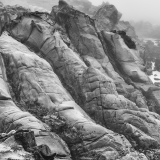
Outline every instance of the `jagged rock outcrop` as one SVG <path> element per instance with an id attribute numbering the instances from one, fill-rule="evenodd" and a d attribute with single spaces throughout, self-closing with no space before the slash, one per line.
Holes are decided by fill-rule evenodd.
<path id="1" fill-rule="evenodd" d="M 105 30 L 109 31 L 113 29 L 116 25 L 120 19 L 122 15 L 123 14 L 119 13 L 115 6 L 110 4 L 105 4 L 101 6 L 94 14 L 92 18 L 96 19 L 97 22 L 96 23 L 97 27 L 101 30 Z"/>
<path id="2" fill-rule="evenodd" d="M 119 21 L 117 25 L 116 25 L 114 29 L 116 29 L 118 31 L 122 31 L 122 30 L 126 32 L 126 35 L 130 37 L 134 40 L 136 41 L 138 39 L 138 35 L 137 37 L 134 27 L 127 21 Z"/>
<path id="3" fill-rule="evenodd" d="M 21 110 L 14 104 L 10 95 L 9 90 L 7 84 L 6 72 L 2 56 L 0 56 L 0 78 L 1 83 L 0 88 L 0 132 L 3 133 L 8 133 L 12 130 L 30 129 L 34 132 L 37 145 L 43 145 L 41 144 L 47 145 L 50 149 L 52 153 L 56 153 L 58 155 L 63 155 L 65 160 L 66 159 L 70 159 L 70 154 L 65 143 L 54 133 L 50 133 L 46 130 L 47 126 L 45 125 L 40 121 L 39 120 L 29 113 Z M 7 147 L 17 147 L 13 145 L 15 144 L 14 139 L 10 139 L 12 140 L 9 140 L 10 145 L 6 144 L 10 146 Z M 14 157 L 14 153 L 16 157 L 16 153 L 13 152 L 13 154 L 11 153 L 10 152 L 9 157 L 6 155 L 8 158 L 12 158 L 12 154 Z M 1 155 L 2 157 L 5 155 Z M 5 141 L 4 144 L 5 146 Z"/>
<path id="4" fill-rule="evenodd" d="M 14 100 L 15 104 L 13 110 L 17 107 L 18 113 L 24 113 L 19 108 L 29 111 L 32 115 L 27 112 L 30 116 L 44 126 L 42 122 L 47 123 L 47 128 L 52 129 L 48 133 L 44 127 L 45 135 L 49 133 L 48 137 L 43 135 L 37 135 L 39 128 L 35 131 L 34 127 L 39 126 L 25 126 L 26 121 L 20 121 L 23 125 L 25 129 L 33 129 L 36 139 L 42 136 L 46 142 L 41 139 L 36 140 L 37 146 L 35 150 L 38 155 L 44 157 L 44 152 L 41 152 L 41 145 L 50 147 L 47 156 L 57 159 L 70 159 L 70 153 L 64 141 L 66 142 L 70 150 L 73 159 L 82 160 L 90 159 L 123 160 L 128 160 L 132 159 L 139 160 L 147 160 L 152 151 L 158 156 L 160 141 L 160 115 L 149 111 L 144 96 L 150 100 L 155 102 L 154 109 L 158 111 L 156 107 L 158 97 L 152 94 L 160 90 L 157 86 L 155 89 L 144 72 L 143 60 L 141 60 L 139 50 L 134 42 L 121 31 L 115 33 L 106 31 L 105 27 L 100 28 L 97 24 L 101 24 L 83 13 L 74 9 L 74 8 L 63 1 L 59 1 L 59 6 L 54 6 L 51 14 L 38 12 L 32 13 L 26 12 L 11 21 L 7 22 L 4 29 L 10 33 L 4 33 L 0 38 L 0 51 L 5 63 L 7 76 L 4 74 L 3 79 L 8 81 L 12 97 L 7 95 L 8 92 L 1 92 L 5 102 Z M 119 20 L 118 12 L 112 5 L 111 10 L 107 10 L 107 6 L 102 6 L 96 14 L 100 20 L 107 17 L 109 24 L 106 28 L 113 29 Z M 24 149 L 28 146 L 24 135 L 32 137 L 28 132 L 18 134 L 19 139 L 27 144 L 22 145 Z M 56 142 L 59 147 L 55 149 L 55 142 L 50 143 L 51 140 Z M 33 156 L 32 147 L 28 147 Z M 103 12 L 105 12 L 105 17 L 101 18 Z M 2 88 L 8 83 L 2 83 Z M 14 111 L 14 117 L 19 116 Z M 141 153 L 138 151 L 146 153 L 147 157 Z M 5 69 L 1 72 L 5 73 Z M 8 114 L 7 110 L 4 114 Z M 36 144 L 31 145 L 36 147 Z"/>
<path id="5" fill-rule="evenodd" d="M 13 81 L 11 85 L 12 85 L 14 93 L 18 93 L 15 96 L 19 99 L 19 103 L 24 102 L 26 106 L 25 109 L 32 111 L 33 109 L 35 116 L 41 113 L 43 114 L 41 108 L 47 109 L 47 113 L 43 115 L 44 119 L 52 128 L 59 135 L 65 140 L 69 147 L 71 151 L 72 155 L 75 159 L 93 159 L 106 158 L 111 159 L 111 157 L 116 160 L 118 158 L 123 159 L 135 156 L 140 159 L 140 156 L 135 152 L 131 153 L 131 145 L 124 136 L 121 136 L 97 124 L 89 118 L 87 114 L 75 103 L 67 91 L 63 87 L 61 83 L 56 75 L 53 71 L 49 64 L 44 60 L 40 58 L 34 53 L 29 51 L 25 46 L 14 40 L 10 37 L 3 34 L 0 39 L 1 47 L 1 51 L 4 58 L 7 70 L 8 76 Z M 34 111 L 38 109 L 39 107 L 38 111 Z M 114 153 L 114 158 L 112 157 Z M 32 106 L 32 108 L 28 107 Z"/>
<path id="6" fill-rule="evenodd" d="M 54 19 L 60 24 L 65 27 L 71 41 L 75 47 L 81 55 L 81 56 L 85 56 L 87 55 L 94 58 L 95 59 L 100 63 L 102 67 L 108 75 L 114 79 L 118 79 L 122 80 L 122 78 L 115 72 L 113 67 L 108 58 L 105 54 L 103 47 L 100 40 L 99 41 L 98 35 L 96 31 L 94 20 L 92 19 L 88 16 L 83 13 L 72 8 L 67 5 L 59 9 L 58 11 L 53 9 L 51 14 L 53 19 Z"/>
<path id="7" fill-rule="evenodd" d="M 81 58 L 67 46 L 61 38 L 63 36 L 59 34 L 58 31 L 52 32 L 57 28 L 52 28 L 45 22 L 35 17 L 36 16 L 24 16 L 18 24 L 13 24 L 13 28 L 10 30 L 10 34 L 15 38 L 21 41 L 25 39 L 26 40 L 22 42 L 32 49 L 39 55 L 47 60 L 51 64 L 53 68 L 61 79 L 63 83 L 68 90 L 76 101 L 88 114 L 98 122 L 115 131 L 124 134 L 131 142 L 134 141 L 137 143 L 137 147 L 142 147 L 148 148 L 152 146 L 156 148 L 160 142 L 159 137 L 159 132 L 156 128 L 159 128 L 159 116 L 146 110 L 139 109 L 134 103 L 128 100 L 122 96 L 119 96 L 116 90 L 113 80 L 107 75 L 102 73 L 98 70 L 92 67 L 89 61 L 85 64 Z M 23 30 L 23 24 L 27 27 L 28 35 Z M 152 134 L 154 126 L 157 126 L 155 129 L 156 136 Z M 35 23 L 33 28 L 31 28 L 31 23 Z M 148 124 L 148 120 L 153 122 Z M 156 123 L 154 122 L 156 119 Z"/>
<path id="8" fill-rule="evenodd" d="M 149 82 L 149 78 L 148 77 L 144 72 L 144 67 L 142 63 L 141 58 L 139 57 L 137 52 L 140 52 L 137 50 L 128 48 L 125 43 L 123 39 L 123 38 L 116 34 L 112 34 L 107 32 L 102 32 L 102 34 L 104 38 L 105 43 L 109 46 L 109 51 L 108 53 L 113 55 L 119 64 L 124 73 L 130 77 L 134 82 L 142 82 L 144 83 Z"/>
<path id="9" fill-rule="evenodd" d="M 11 21 L 15 19 L 19 16 L 23 14 L 21 13 L 28 12 L 29 10 L 17 5 L 15 6 L 9 6 L 9 5 L 7 6 L 3 6 L 3 3 L 0 7 L 0 34 L 2 33 Z"/>
<path id="10" fill-rule="evenodd" d="M 113 79 L 116 85 L 118 92 L 131 100 L 133 100 L 131 97 L 137 92 L 133 87 L 125 83 L 124 79 L 122 78 L 122 72 L 118 70 L 120 67 L 116 61 L 116 60 L 110 52 L 108 44 L 105 43 L 103 36 L 100 32 L 97 32 L 97 28 L 95 25 L 95 21 L 83 13 L 80 12 L 68 6 L 63 6 L 62 8 L 60 7 L 59 9 L 54 7 L 51 13 L 52 17 L 52 19 L 61 25 L 65 28 L 71 41 L 84 61 L 86 61 L 85 59 L 87 58 L 87 62 L 89 58 L 92 59 L 92 63 L 94 61 L 93 65 L 96 66 L 105 72 L 105 74 Z M 146 106 L 144 99 L 141 93 L 139 95 L 141 94 L 141 103 L 143 103 L 143 106 Z M 123 77 L 128 80 L 126 75 L 123 76 Z M 135 100 L 134 102 L 138 105 L 139 105 Z"/>
<path id="11" fill-rule="evenodd" d="M 145 57 L 145 51 L 144 47 L 145 47 L 139 39 L 136 33 L 134 28 L 129 22 L 125 21 L 119 21 L 117 25 L 116 25 L 114 29 L 118 31 L 124 31 L 126 32 L 126 36 L 132 40 L 128 40 L 131 41 L 133 41 L 135 43 L 136 47 L 136 49 L 140 52 L 138 53 L 141 60 L 144 65 Z M 126 40 L 127 42 L 127 39 Z"/>

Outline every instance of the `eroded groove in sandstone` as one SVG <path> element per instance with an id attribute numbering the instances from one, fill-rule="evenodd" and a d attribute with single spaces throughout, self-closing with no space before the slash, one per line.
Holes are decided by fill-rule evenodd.
<path id="1" fill-rule="evenodd" d="M 49 128 L 36 118 L 34 116 L 27 112 L 25 112 L 21 110 L 15 105 L 11 99 L 11 98 L 7 85 L 6 81 L 7 81 L 5 73 L 5 69 L 2 57 L 0 54 L 0 93 L 1 91 L 0 98 L 0 132 L 3 133 L 8 133 L 13 130 L 17 131 L 23 129 L 28 129 L 34 131 L 36 142 L 38 146 L 41 145 L 47 145 L 50 149 L 52 154 L 56 153 L 57 157 L 57 158 L 63 156 L 65 160 L 67 159 L 69 160 L 70 158 L 70 154 L 68 149 L 66 145 L 56 134 L 52 132 L 49 133 L 45 128 Z M 7 144 L 7 140 L 4 144 L 6 143 L 7 145 L 11 144 L 11 146 L 16 144 L 14 138 L 13 138 L 9 140 L 8 141 L 9 144 Z M 1 158 L 4 158 L 2 152 L 1 154 Z M 14 155 L 16 156 L 16 154 L 12 153 L 11 152 L 12 157 Z M 8 156 L 5 154 L 4 152 L 4 156 Z M 6 45 L 6 50 L 7 48 L 7 43 Z M 20 157 L 18 158 L 24 158 L 22 157 L 24 156 Z"/>
<path id="2" fill-rule="evenodd" d="M 18 92 L 20 100 L 25 102 L 27 104 L 36 104 L 36 109 L 43 107 L 48 109 L 47 115 L 43 118 L 52 128 L 55 131 L 67 142 L 74 158 L 83 160 L 90 159 L 112 159 L 116 160 L 117 158 L 122 159 L 130 158 L 134 156 L 138 159 L 146 160 L 145 155 L 140 155 L 136 152 L 131 152 L 131 145 L 124 136 L 121 136 L 99 125 L 92 121 L 84 111 L 74 102 L 69 94 L 63 87 L 60 82 L 58 78 L 52 70 L 51 66 L 44 60 L 40 58 L 35 54 L 31 52 L 24 46 L 10 37 L 3 35 L 0 39 L 1 47 L 1 51 L 5 60 L 8 72 L 8 77 L 12 78 L 14 83 L 15 91 Z M 60 68 L 64 66 L 59 60 Z M 78 60 L 74 62 L 78 64 Z M 49 111 L 53 111 L 50 114 Z M 84 67 L 86 68 L 83 62 Z"/>

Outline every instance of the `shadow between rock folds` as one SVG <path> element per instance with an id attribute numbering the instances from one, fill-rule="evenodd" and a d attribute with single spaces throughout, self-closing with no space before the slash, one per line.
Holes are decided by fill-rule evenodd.
<path id="1" fill-rule="evenodd" d="M 24 16 L 19 23 L 15 24 L 10 30 L 10 34 L 15 38 L 19 40 L 25 39 L 27 40 L 23 43 L 35 51 L 39 55 L 47 60 L 52 66 L 58 75 L 70 88 L 74 89 L 74 93 L 76 93 L 78 97 L 82 99 L 81 107 L 93 118 L 98 122 L 115 131 L 125 135 L 131 142 L 136 142 L 136 148 L 149 148 L 151 147 L 156 148 L 160 143 L 159 131 L 160 121 L 160 117 L 156 114 L 148 111 L 144 109 L 140 109 L 132 102 L 122 96 L 118 95 L 117 91 L 112 79 L 107 75 L 91 66 L 87 67 L 83 61 L 78 54 L 71 50 L 65 43 L 63 39 L 63 35 L 57 32 L 52 32 L 58 29 L 49 25 L 45 22 L 33 16 Z M 34 23 L 34 28 L 32 28 L 32 23 Z M 24 25 L 26 29 L 24 31 Z M 101 49 L 102 53 L 104 51 Z M 95 39 L 98 41 L 98 38 Z M 73 150 L 71 145 L 72 152 Z"/>

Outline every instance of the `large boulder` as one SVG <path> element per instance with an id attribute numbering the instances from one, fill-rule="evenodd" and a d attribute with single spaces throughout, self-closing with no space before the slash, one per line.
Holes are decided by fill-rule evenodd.
<path id="1" fill-rule="evenodd" d="M 19 16 L 23 14 L 24 12 L 28 12 L 29 10 L 17 5 L 15 6 L 5 6 L 1 5 L 0 8 L 0 34 L 4 31 L 7 25 L 9 25 L 10 22 L 15 19 Z"/>
<path id="2" fill-rule="evenodd" d="M 103 31 L 102 34 L 105 42 L 108 47 L 108 53 L 113 55 L 117 61 L 117 62 L 120 66 L 122 71 L 132 79 L 133 81 L 138 82 L 142 82 L 146 83 L 149 82 L 149 77 L 143 72 L 144 68 L 141 59 L 138 55 L 140 55 L 136 52 L 140 52 L 138 50 L 129 48 L 125 43 L 124 39 L 118 34 L 110 33 L 112 32 L 107 32 Z"/>
<path id="3" fill-rule="evenodd" d="M 106 4 L 105 4 L 101 6 L 94 15 L 93 18 L 96 19 L 96 26 L 97 26 L 99 30 L 105 30 L 109 31 L 113 29 L 119 21 L 122 15 L 122 14 L 118 12 L 118 11 L 114 5 Z"/>

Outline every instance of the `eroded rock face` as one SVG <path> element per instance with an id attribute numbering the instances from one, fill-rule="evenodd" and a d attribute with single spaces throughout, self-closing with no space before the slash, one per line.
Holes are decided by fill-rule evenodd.
<path id="1" fill-rule="evenodd" d="M 122 14 L 118 12 L 118 11 L 114 5 L 106 4 L 102 6 L 101 7 L 98 11 L 97 11 L 93 17 L 97 21 L 96 24 L 98 28 L 98 29 L 102 30 L 106 30 L 109 31 L 113 29 L 116 25 L 120 19 L 122 15 Z"/>
<path id="2" fill-rule="evenodd" d="M 137 147 L 142 147 L 148 148 L 152 146 L 156 148 L 159 142 L 159 133 L 158 129 L 155 130 L 156 136 L 152 134 L 153 129 L 155 125 L 158 126 L 154 128 L 159 128 L 159 116 L 147 111 L 148 110 L 139 109 L 135 104 L 124 97 L 119 95 L 116 90 L 116 87 L 113 81 L 110 77 L 91 66 L 91 65 L 88 59 L 86 65 L 83 61 L 80 56 L 69 48 L 62 39 L 61 34 L 57 31 L 53 33 L 52 31 L 53 29 L 49 27 L 47 23 L 40 21 L 36 20 L 36 27 L 32 31 L 28 39 L 23 42 L 37 52 L 37 54 L 45 58 L 52 66 L 58 75 L 66 86 L 67 90 L 69 90 L 73 97 L 76 101 L 89 115 L 99 123 L 104 125 L 108 128 L 120 133 L 124 134 L 131 142 L 134 141 L 137 143 Z M 29 29 L 31 23 L 31 19 L 35 21 L 34 15 L 26 24 L 25 16 L 21 22 L 13 27 L 11 31 L 12 36 L 18 39 L 21 38 L 22 40 L 26 36 L 20 26 L 24 25 Z M 15 32 L 19 27 L 20 27 L 19 32 Z M 153 122 L 154 124 L 148 122 L 148 120 Z M 39 27 L 41 29 L 39 32 Z"/>
<path id="3" fill-rule="evenodd" d="M 51 14 L 52 20 L 50 19 L 50 15 L 45 13 L 26 13 L 21 16 L 12 22 L 7 29 L 12 37 L 5 33 L 0 37 L 0 51 L 2 55 L 1 62 L 5 61 L 6 71 L 3 63 L 2 68 L 3 78 L 0 87 L 5 88 L 7 79 L 13 92 L 11 97 L 8 89 L 2 89 L 1 94 L 2 100 L 5 104 L 11 101 L 13 106 L 9 112 L 5 111 L 0 122 L 4 120 L 3 116 L 7 117 L 5 125 L 10 124 L 10 115 L 12 119 L 21 116 L 21 112 L 27 117 L 22 117 L 21 121 L 16 120 L 13 126 L 8 126 L 13 129 L 20 123 L 24 129 L 31 129 L 35 135 L 37 146 L 46 145 L 50 148 L 48 153 L 51 152 L 55 159 L 70 159 L 70 154 L 66 145 L 63 140 L 66 142 L 71 152 L 73 159 L 80 160 L 92 159 L 121 160 L 128 160 L 132 159 L 141 160 L 147 160 L 144 154 L 141 154 L 132 148 L 139 149 L 146 151 L 152 148 L 158 152 L 160 141 L 159 131 L 160 123 L 160 116 L 155 113 L 148 111 L 145 98 L 143 98 L 141 91 L 147 95 L 150 91 L 143 91 L 147 86 L 149 89 L 150 82 L 144 72 L 143 63 L 139 56 L 138 50 L 133 49 L 129 49 L 124 41 L 124 37 L 120 38 L 118 35 L 108 32 L 98 32 L 97 26 L 95 26 L 95 21 L 88 16 L 81 12 L 77 11 L 66 3 L 60 3 L 59 6 L 54 7 Z M 102 12 L 107 11 L 104 5 L 99 12 L 100 17 Z M 32 113 L 33 115 L 20 110 L 18 106 Z M 109 11 L 112 18 L 114 7 Z M 44 127 L 44 124 L 37 119 L 40 119 L 48 125 Z M 10 99 L 13 97 L 18 107 Z M 125 83 L 126 78 L 132 86 Z M 51 129 L 52 132 L 47 132 L 46 127 Z M 117 22 L 113 25 L 110 18 L 110 26 L 114 26 Z M 154 101 L 156 96 L 149 96 Z M 17 109 L 12 116 L 11 111 Z M 43 134 L 39 131 L 43 126 Z M 7 132 L 8 129 L 0 132 Z M 117 59 L 111 58 L 111 55 Z M 7 72 L 7 76 L 3 73 Z M 153 90 L 155 94 L 157 90 Z M 27 119 L 28 116 L 32 117 Z M 28 121 L 27 125 L 24 124 Z M 138 91 L 134 87 L 139 89 Z"/>
<path id="4" fill-rule="evenodd" d="M 0 8 L 0 36 L 2 33 L 6 28 L 6 26 L 8 26 L 11 21 L 15 19 L 21 15 L 25 12 L 28 12 L 29 10 L 17 5 L 15 6 L 5 6 L 1 5 Z"/>
<path id="5" fill-rule="evenodd" d="M 104 39 L 107 45 L 108 43 L 110 47 L 109 52 L 110 50 L 110 54 L 113 54 L 115 58 L 116 58 L 118 63 L 119 63 L 121 68 L 127 76 L 128 75 L 133 81 L 138 82 L 142 82 L 146 83 L 149 82 L 149 79 L 147 75 L 143 72 L 143 68 L 142 64 L 140 60 L 142 58 L 138 57 L 138 50 L 133 49 L 129 49 L 125 44 L 124 40 L 117 34 L 113 34 L 108 32 L 102 32 Z"/>
<path id="6" fill-rule="evenodd" d="M 87 62 L 85 61 L 92 61 L 92 66 L 99 69 L 103 72 L 108 76 L 113 79 L 116 85 L 118 93 L 125 96 L 127 98 L 131 100 L 133 100 L 133 98 L 131 98 L 135 92 L 137 92 L 133 87 L 125 83 L 124 78 L 123 80 L 122 76 L 123 73 L 119 70 L 120 66 L 118 64 L 117 66 L 116 58 L 112 58 L 110 52 L 110 50 L 108 50 L 108 46 L 105 43 L 103 36 L 100 32 L 97 32 L 97 28 L 94 20 L 89 17 L 83 13 L 79 12 L 72 8 L 67 5 L 68 6 L 58 7 L 53 7 L 52 14 L 51 12 L 52 18 L 52 19 L 58 23 L 65 28 L 71 41 L 86 64 Z M 143 101 L 144 98 L 141 93 L 141 103 L 143 103 L 143 105 L 139 105 L 135 99 L 134 101 L 139 107 L 148 108 L 145 106 L 147 106 L 144 100 Z M 123 76 L 126 80 L 128 76 Z M 114 45 L 113 48 L 114 50 Z"/>
<path id="7" fill-rule="evenodd" d="M 1 94 L 0 95 L 0 132 L 3 133 L 7 133 L 13 130 L 30 129 L 35 132 L 34 133 L 36 137 L 35 138 L 37 145 L 41 145 L 43 144 L 47 145 L 50 149 L 52 153 L 56 153 L 58 155 L 64 155 L 65 158 L 70 159 L 70 154 L 68 149 L 65 143 L 54 133 L 49 133 L 46 129 L 45 125 L 31 114 L 27 112 L 25 112 L 21 110 L 14 104 L 10 95 L 9 90 L 7 84 L 7 80 L 5 72 L 5 69 L 2 57 L 1 55 L 0 60 L 0 72 L 1 76 L 0 81 L 1 81 L 0 90 Z M 12 157 L 12 152 L 11 155 Z"/>
<path id="8" fill-rule="evenodd" d="M 119 21 L 117 25 L 116 25 L 114 29 L 118 30 L 119 31 L 123 31 L 121 30 L 126 31 L 126 35 L 130 37 L 134 40 L 136 41 L 138 39 L 138 35 L 137 37 L 134 27 L 132 26 L 131 25 L 129 22 L 125 21 Z"/>
<path id="9" fill-rule="evenodd" d="M 105 71 L 111 78 L 123 81 L 123 79 L 115 72 L 113 67 L 105 53 L 103 49 L 103 47 L 96 31 L 94 20 L 92 19 L 88 16 L 83 13 L 72 8 L 68 6 L 63 6 L 61 9 L 60 6 L 58 12 L 54 7 L 51 14 L 53 18 L 54 19 L 60 24 L 65 27 L 71 41 L 75 47 L 78 51 L 81 56 L 85 56 L 87 55 L 94 58 L 100 63 L 102 67 Z"/>
<path id="10" fill-rule="evenodd" d="M 84 159 L 88 158 L 92 159 L 94 156 L 94 159 L 105 158 L 111 159 L 112 158 L 116 160 L 118 157 L 122 159 L 126 157 L 131 157 L 135 156 L 139 159 L 145 159 L 145 155 L 141 157 L 137 152 L 131 152 L 131 145 L 124 136 L 121 136 L 97 124 L 89 118 L 89 117 L 73 100 L 67 91 L 63 87 L 61 83 L 56 75 L 53 71 L 49 64 L 44 60 L 38 57 L 35 53 L 31 52 L 24 46 L 10 37 L 3 35 L 0 40 L 2 45 L 1 46 L 1 51 L 5 60 L 9 77 L 13 79 L 14 87 L 14 91 L 18 93 L 20 100 L 25 102 L 25 104 L 33 104 L 37 103 L 36 108 L 44 107 L 48 111 L 44 118 L 44 119 L 52 128 L 59 135 L 66 141 L 71 151 L 72 155 L 75 159 Z"/>

